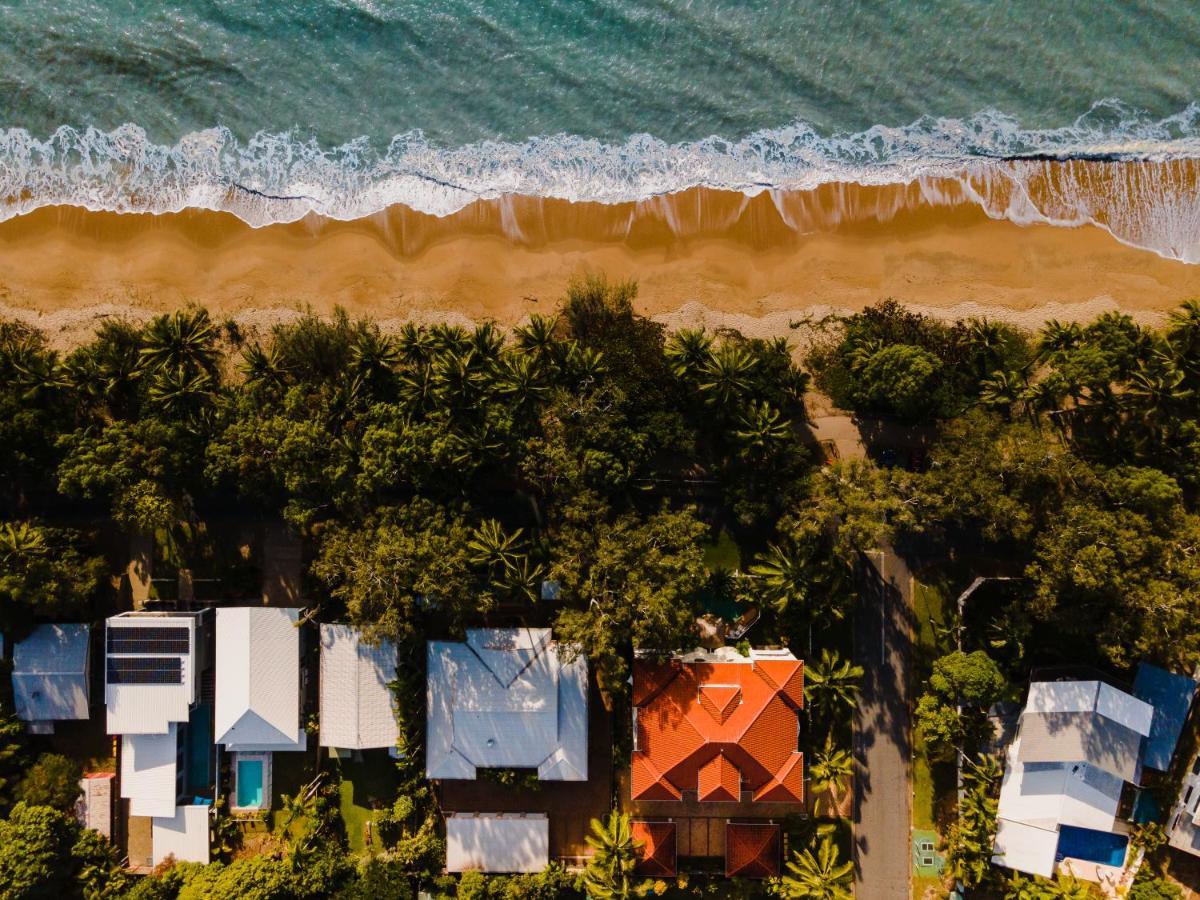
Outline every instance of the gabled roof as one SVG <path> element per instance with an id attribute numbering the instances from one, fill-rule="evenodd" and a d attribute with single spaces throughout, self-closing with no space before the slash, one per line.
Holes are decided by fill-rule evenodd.
<path id="1" fill-rule="evenodd" d="M 171 817 L 175 815 L 177 795 L 177 726 L 172 722 L 164 734 L 144 734 L 122 735 L 121 747 L 120 797 L 130 800 L 130 813 L 136 816 Z"/>
<path id="2" fill-rule="evenodd" d="M 501 873 L 535 873 L 544 870 L 549 862 L 549 822 L 544 813 L 510 813 L 492 814 L 450 813 L 446 818 L 447 872 L 459 872 L 472 870 Z"/>
<path id="3" fill-rule="evenodd" d="M 1125 780 L 1134 780 L 1138 770 L 1143 739 L 1150 734 L 1154 712 L 1149 704 L 1099 681 L 1066 681 L 1062 682 L 1036 682 L 1030 685 L 1029 696 L 1021 720 L 1020 762 L 1027 763 L 1087 762 Z"/>
<path id="4" fill-rule="evenodd" d="M 642 876 L 654 878 L 666 878 L 675 876 L 677 872 L 677 826 L 675 822 L 633 820 L 631 824 L 631 833 L 634 840 L 642 845 L 639 851 L 640 858 L 635 868 L 635 873 Z"/>
<path id="5" fill-rule="evenodd" d="M 321 624 L 320 629 L 320 745 L 355 750 L 394 747 L 399 739 L 394 700 L 390 685 L 396 678 L 397 650 L 394 643 L 385 640 L 374 646 L 363 642 L 359 631 L 345 625 Z"/>
<path id="6" fill-rule="evenodd" d="M 40 625 L 26 638 L 14 646 L 12 678 L 15 710 L 18 719 L 30 722 L 88 719 L 89 715 L 89 683 L 90 627 L 86 624 Z"/>
<path id="7" fill-rule="evenodd" d="M 776 876 L 780 873 L 781 831 L 779 824 L 728 822 L 726 828 L 726 878 L 738 877 L 763 879 Z"/>
<path id="8" fill-rule="evenodd" d="M 162 613 L 138 611 L 123 613 L 105 620 L 105 694 L 107 730 L 111 734 L 165 734 L 170 724 L 188 721 L 190 706 L 198 697 L 197 656 L 197 615 L 185 613 Z M 175 671 L 174 677 L 140 681 L 121 677 L 125 668 L 150 662 L 173 664 Z"/>
<path id="9" fill-rule="evenodd" d="M 1133 687 L 1134 696 L 1152 706 L 1154 711 L 1150 735 L 1144 745 L 1142 758 L 1145 765 L 1159 771 L 1169 770 L 1174 751 L 1195 695 L 1197 687 L 1196 682 L 1188 676 L 1172 673 L 1147 663 L 1140 663 Z"/>
<path id="10" fill-rule="evenodd" d="M 305 737 L 300 721 L 299 672 L 299 610 L 262 607 L 218 608 L 216 615 L 216 670 L 215 741 L 231 751 L 303 750 Z"/>
<path id="11" fill-rule="evenodd" d="M 745 789 L 764 802 L 804 802 L 803 757 L 798 751 L 798 713 L 803 707 L 803 663 L 785 651 L 752 651 L 749 657 L 719 652 L 711 654 L 691 654 L 665 663 L 637 658 L 633 668 L 633 695 L 635 699 L 635 748 L 631 762 L 631 800 L 680 800 L 683 792 L 695 790 L 700 801 L 738 801 Z"/>
<path id="12" fill-rule="evenodd" d="M 560 659 L 558 647 L 550 641 L 550 629 L 468 629 L 466 642 L 429 642 L 427 646 L 427 724 L 426 765 L 429 778 L 474 779 L 477 768 L 536 768 L 541 780 L 587 780 L 588 661 L 578 654 L 569 662 Z"/>
<path id="13" fill-rule="evenodd" d="M 157 866 L 172 856 L 177 862 L 193 862 L 205 864 L 209 862 L 210 839 L 209 832 L 209 807 L 204 805 L 177 806 L 172 817 L 154 817 L 151 834 L 153 864 Z"/>

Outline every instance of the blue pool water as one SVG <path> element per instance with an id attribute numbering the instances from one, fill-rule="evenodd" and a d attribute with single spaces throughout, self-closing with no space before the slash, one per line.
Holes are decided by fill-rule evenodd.
<path id="1" fill-rule="evenodd" d="M 263 762 L 259 760 L 240 760 L 237 764 L 236 791 L 236 806 L 243 808 L 256 808 L 262 806 L 263 794 Z"/>
<path id="2" fill-rule="evenodd" d="M 1128 840 L 1126 836 L 1071 826 L 1061 826 L 1057 853 L 1057 860 L 1069 857 L 1116 867 L 1122 866 L 1125 859 Z"/>

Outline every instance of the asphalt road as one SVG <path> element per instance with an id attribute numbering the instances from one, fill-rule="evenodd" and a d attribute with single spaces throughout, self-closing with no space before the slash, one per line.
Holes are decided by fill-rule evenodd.
<path id="1" fill-rule="evenodd" d="M 910 575 L 906 566 L 889 548 L 871 555 L 871 561 L 863 565 L 855 619 L 854 660 L 866 670 L 855 725 L 854 752 L 857 765 L 854 809 L 855 829 L 856 896 L 868 900 L 907 900 L 911 895 L 911 738 L 909 669 L 913 628 Z"/>

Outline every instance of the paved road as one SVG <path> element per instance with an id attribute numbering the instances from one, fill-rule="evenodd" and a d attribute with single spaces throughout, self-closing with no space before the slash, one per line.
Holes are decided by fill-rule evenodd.
<path id="1" fill-rule="evenodd" d="M 864 564 L 855 619 L 855 659 L 865 670 L 862 694 L 856 718 L 854 748 L 857 765 L 854 818 L 856 825 L 856 896 L 870 900 L 907 900 L 911 895 L 911 766 L 910 687 L 908 678 L 913 628 L 908 567 L 889 549 L 873 554 L 870 563 Z"/>

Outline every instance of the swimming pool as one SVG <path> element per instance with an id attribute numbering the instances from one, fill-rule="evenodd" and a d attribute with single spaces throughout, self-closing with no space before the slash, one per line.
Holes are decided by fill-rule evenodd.
<path id="1" fill-rule="evenodd" d="M 236 807 L 241 808 L 259 808 L 263 807 L 264 764 L 262 760 L 256 759 L 243 759 L 237 761 L 236 776 Z"/>
<path id="2" fill-rule="evenodd" d="M 1068 857 L 1120 868 L 1124 864 L 1128 842 L 1128 836 L 1065 825 L 1060 828 L 1056 860 Z"/>

